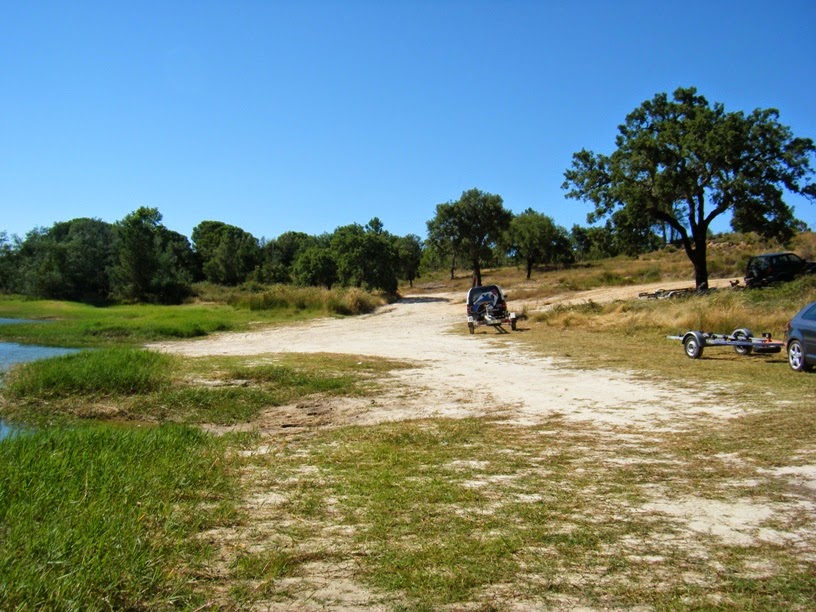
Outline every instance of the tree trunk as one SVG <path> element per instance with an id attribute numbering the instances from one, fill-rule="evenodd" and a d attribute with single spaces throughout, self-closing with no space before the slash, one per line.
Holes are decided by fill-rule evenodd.
<path id="1" fill-rule="evenodd" d="M 454 280 L 455 276 L 456 260 L 456 256 L 452 255 L 451 259 L 451 263 L 450 274 L 451 272 L 450 280 Z"/>
<path id="2" fill-rule="evenodd" d="M 478 261 L 473 261 L 473 268 L 474 286 L 482 286 L 482 281 L 481 270 L 480 265 Z"/>
<path id="3" fill-rule="evenodd" d="M 529 281 L 531 277 L 531 273 L 533 265 L 533 261 L 529 258 L 526 263 L 527 263 L 526 278 Z"/>
<path id="4" fill-rule="evenodd" d="M 695 272 L 695 286 L 698 291 L 708 289 L 707 251 L 707 243 L 705 235 L 702 238 L 695 236 L 695 245 L 694 250 L 688 253 L 689 257 L 693 264 Z"/>

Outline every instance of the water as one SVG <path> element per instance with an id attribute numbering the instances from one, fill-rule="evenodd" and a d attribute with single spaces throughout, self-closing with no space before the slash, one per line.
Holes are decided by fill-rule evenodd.
<path id="1" fill-rule="evenodd" d="M 0 342 L 0 372 L 8 370 L 12 365 L 29 362 L 41 359 L 75 353 L 78 349 L 48 347 L 35 345 L 23 345 L 15 343 Z M 14 427 L 5 423 L 0 418 L 0 440 L 11 435 L 14 431 Z M 23 322 L 18 319 L 0 319 L 0 324 L 6 324 L 10 322 Z"/>
<path id="2" fill-rule="evenodd" d="M 0 342 L 0 371 L 6 371 L 13 365 L 20 363 L 24 363 L 78 352 L 79 349 L 49 347 L 34 345 L 23 345 L 15 343 Z"/>

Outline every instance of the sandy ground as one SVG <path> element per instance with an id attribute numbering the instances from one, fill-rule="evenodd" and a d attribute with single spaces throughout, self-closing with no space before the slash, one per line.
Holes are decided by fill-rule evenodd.
<path id="1" fill-rule="evenodd" d="M 475 335 L 461 335 L 466 328 L 462 294 L 438 294 L 409 297 L 366 316 L 326 320 L 248 333 L 219 334 L 198 341 L 155 344 L 151 348 L 191 356 L 216 355 L 258 355 L 288 352 L 353 354 L 408 360 L 417 367 L 394 372 L 389 390 L 377 398 L 358 402 L 346 400 L 332 403 L 330 421 L 335 424 L 372 424 L 384 421 L 431 417 L 494 416 L 521 424 L 532 424 L 556 415 L 567 419 L 605 424 L 639 424 L 661 429 L 682 427 L 684 420 L 707 414 L 728 418 L 742 413 L 740 408 L 702 399 L 693 405 L 677 402 L 677 390 L 615 371 L 565 369 L 551 359 L 534 356 L 513 340 L 525 327 L 520 321 L 519 332 L 504 335 L 489 327 L 478 328 Z M 540 310 L 556 303 L 598 302 L 635 297 L 641 292 L 677 288 L 664 284 L 594 290 L 527 304 L 528 311 Z M 303 410 L 287 414 L 279 410 L 260 427 L 310 425 L 309 415 L 325 423 L 327 410 Z M 511 302 L 511 307 L 520 309 L 522 304 Z"/>
<path id="2" fill-rule="evenodd" d="M 555 416 L 581 424 L 612 437 L 638 431 L 643 433 L 695 428 L 745 414 L 742 406 L 705 399 L 701 393 L 693 403 L 678 399 L 677 391 L 666 384 L 613 370 L 583 370 L 532 354 L 522 343 L 525 323 L 519 322 L 519 331 L 501 335 L 487 326 L 467 335 L 463 296 L 459 294 L 438 294 L 409 297 L 367 316 L 335 318 L 247 333 L 226 333 L 195 341 L 155 344 L 151 348 L 183 355 L 268 355 L 288 352 L 356 354 L 410 361 L 414 367 L 394 371 L 384 383 L 384 391 L 374 398 L 317 400 L 271 410 L 249 426 L 262 432 L 261 445 L 255 452 L 264 452 L 263 436 L 315 426 L 368 425 L 389 421 L 433 417 L 488 416 L 520 425 L 534 425 Z M 758 541 L 797 542 L 811 555 L 816 531 L 809 527 L 795 534 L 761 527 L 801 512 L 816 518 L 816 465 L 800 465 L 757 477 L 783 477 L 806 493 L 787 504 L 770 504 L 748 499 L 720 501 L 694 496 L 677 499 L 656 490 L 652 501 L 634 512 L 659 513 L 681 524 L 687 545 L 698 537 L 715 537 L 725 545 L 744 546 Z M 289 603 L 278 602 L 269 609 L 371 609 L 372 594 L 354 580 L 354 567 L 316 564 L 285 585 L 292 593 Z M 556 303 L 590 301 L 599 302 L 637 297 L 640 292 L 684 287 L 659 284 L 584 292 L 526 304 L 528 311 L 544 309 Z M 261 529 L 264 514 L 260 513 L 253 529 Z"/>

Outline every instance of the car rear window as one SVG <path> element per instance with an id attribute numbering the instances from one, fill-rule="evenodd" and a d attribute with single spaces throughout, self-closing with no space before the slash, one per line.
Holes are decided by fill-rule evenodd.
<path id="1" fill-rule="evenodd" d="M 816 304 L 815 304 L 809 308 L 802 316 L 803 319 L 812 320 L 816 320 Z"/>

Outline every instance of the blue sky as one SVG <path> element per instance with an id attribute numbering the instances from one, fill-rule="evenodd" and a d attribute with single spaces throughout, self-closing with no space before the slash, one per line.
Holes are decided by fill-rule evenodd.
<path id="1" fill-rule="evenodd" d="M 816 138 L 816 4 L 810 0 L 766 2 L 542 1 L 222 1 L 0 2 L 0 229 L 21 236 L 31 229 L 78 217 L 96 217 L 112 223 L 141 206 L 158 207 L 167 227 L 188 236 L 201 220 L 220 220 L 269 239 L 289 230 L 318 234 L 378 216 L 390 233 L 424 235 L 437 203 L 455 200 L 472 187 L 503 196 L 506 207 L 518 213 L 529 207 L 549 215 L 560 225 L 586 224 L 587 204 L 565 199 L 561 184 L 573 153 L 583 148 L 611 154 L 617 127 L 631 110 L 655 94 L 693 85 L 712 102 L 722 102 L 730 111 L 774 107 L 796 135 Z M 791 198 L 797 216 L 816 230 L 816 204 Z"/>

